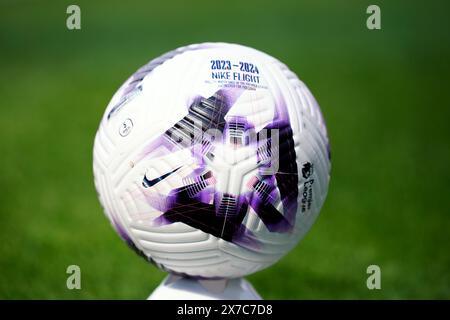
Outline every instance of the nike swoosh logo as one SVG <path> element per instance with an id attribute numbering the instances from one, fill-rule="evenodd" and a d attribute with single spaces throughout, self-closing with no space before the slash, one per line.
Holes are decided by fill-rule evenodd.
<path id="1" fill-rule="evenodd" d="M 182 167 L 180 166 L 172 171 L 164 174 L 157 178 L 150 180 L 149 181 L 145 175 L 142 182 L 142 185 L 146 188 L 152 187 L 153 186 L 159 182 L 163 180 L 176 171 Z"/>

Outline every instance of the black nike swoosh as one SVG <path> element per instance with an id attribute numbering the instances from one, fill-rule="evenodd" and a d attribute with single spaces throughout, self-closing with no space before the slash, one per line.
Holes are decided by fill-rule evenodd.
<path id="1" fill-rule="evenodd" d="M 163 180 L 176 171 L 182 167 L 180 166 L 172 171 L 164 174 L 157 178 L 150 180 L 147 179 L 145 175 L 144 176 L 142 183 L 142 185 L 146 188 L 152 187 L 153 186 L 159 182 Z"/>

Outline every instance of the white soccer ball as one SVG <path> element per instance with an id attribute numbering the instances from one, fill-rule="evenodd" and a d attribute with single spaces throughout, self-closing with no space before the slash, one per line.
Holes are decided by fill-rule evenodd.
<path id="1" fill-rule="evenodd" d="M 318 215 L 327 194 L 330 169 L 330 156 L 326 128 L 318 104 L 306 86 L 283 64 L 267 54 L 242 45 L 222 43 L 204 43 L 179 48 L 151 61 L 136 72 L 121 86 L 108 105 L 96 135 L 94 149 L 94 169 L 95 183 L 104 211 L 118 233 L 133 249 L 162 269 L 176 274 L 202 278 L 235 278 L 252 273 L 272 265 L 296 245 L 309 229 Z"/>

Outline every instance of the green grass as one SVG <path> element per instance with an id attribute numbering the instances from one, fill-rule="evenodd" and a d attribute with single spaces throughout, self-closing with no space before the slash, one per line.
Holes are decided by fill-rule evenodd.
<path id="1" fill-rule="evenodd" d="M 152 58 L 181 45 L 209 41 L 237 42 L 258 48 L 281 59 L 307 83 L 321 105 L 328 126 L 332 149 L 332 176 L 328 198 L 317 222 L 301 243 L 275 266 L 248 277 L 265 299 L 358 298 L 450 298 L 450 205 L 449 90 L 450 52 L 448 6 L 445 1 L 404 1 L 376 1 L 382 9 L 382 31 L 368 31 L 365 26 L 367 1 L 312 1 L 307 3 L 279 1 L 228 1 L 222 4 L 205 1 L 106 2 L 78 1 L 82 12 L 82 30 L 69 32 L 65 27 L 67 2 L 4 1 L 0 8 L 0 298 L 64 299 L 145 298 L 166 275 L 138 257 L 119 240 L 102 213 L 93 184 L 92 169 L 92 148 L 94 135 L 105 107 L 115 90 L 132 72 Z M 65 270 L 70 263 L 80 265 L 82 272 L 82 290 L 67 291 Z M 371 291 L 366 288 L 366 267 L 371 264 L 380 265 L 382 272 L 382 289 Z"/>

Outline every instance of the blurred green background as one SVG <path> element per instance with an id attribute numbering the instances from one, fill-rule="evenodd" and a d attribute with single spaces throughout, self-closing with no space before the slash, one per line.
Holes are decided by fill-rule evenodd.
<path id="1" fill-rule="evenodd" d="M 107 103 L 120 84 L 139 67 L 160 54 L 183 45 L 208 41 L 236 42 L 260 49 L 282 60 L 305 81 L 319 102 L 327 122 L 332 149 L 332 177 L 327 200 L 317 222 L 297 248 L 271 268 L 248 277 L 264 298 L 299 299 L 450 298 L 450 150 L 449 145 L 450 93 L 450 23 L 448 17 L 450 7 L 446 1 L 260 1 L 227 1 L 223 3 L 206 1 L 75 1 L 81 8 L 81 30 L 69 31 L 66 27 L 68 1 L 0 1 L 0 298 L 101 299 L 110 298 L 145 299 L 166 275 L 136 255 L 121 242 L 103 215 L 93 184 L 92 151 L 94 135 Z M 381 7 L 382 30 L 371 31 L 366 28 L 366 7 L 374 2 Z M 66 289 L 66 267 L 72 264 L 80 265 L 82 273 L 82 290 Z M 372 264 L 380 265 L 382 273 L 382 290 L 368 290 L 366 268 Z"/>

